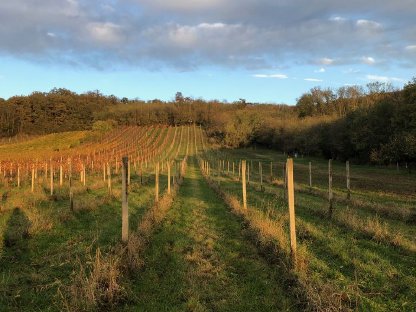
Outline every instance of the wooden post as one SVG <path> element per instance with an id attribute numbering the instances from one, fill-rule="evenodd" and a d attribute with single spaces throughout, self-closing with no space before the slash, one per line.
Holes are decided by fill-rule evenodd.
<path id="1" fill-rule="evenodd" d="M 332 216 L 333 210 L 333 200 L 332 181 L 332 159 L 329 159 L 328 164 L 328 191 L 329 209 L 329 216 Z"/>
<path id="2" fill-rule="evenodd" d="M 63 183 L 63 167 L 61 163 L 60 165 L 60 187 L 62 187 Z"/>
<path id="3" fill-rule="evenodd" d="M 70 210 L 73 211 L 74 209 L 73 198 L 72 181 L 72 164 L 70 160 L 69 165 L 69 192 L 70 206 Z"/>
<path id="4" fill-rule="evenodd" d="M 20 165 L 18 165 L 17 172 L 17 185 L 19 189 L 20 187 Z"/>
<path id="5" fill-rule="evenodd" d="M 82 164 L 83 172 L 83 184 L 85 187 L 86 183 L 86 167 L 84 163 Z"/>
<path id="6" fill-rule="evenodd" d="M 141 161 L 140 164 L 140 184 L 143 184 L 143 165 Z"/>
<path id="7" fill-rule="evenodd" d="M 127 243 L 128 239 L 129 226 L 128 215 L 128 188 L 129 164 L 128 157 L 126 156 L 122 158 L 122 212 L 122 241 Z"/>
<path id="8" fill-rule="evenodd" d="M 111 172 L 111 168 L 110 163 L 109 161 L 107 164 L 107 173 L 108 191 L 111 196 L 112 193 Z"/>
<path id="9" fill-rule="evenodd" d="M 309 164 L 309 188 L 312 189 L 312 166 L 310 161 Z"/>
<path id="10" fill-rule="evenodd" d="M 232 165 L 232 173 L 234 177 L 235 175 L 235 164 L 233 160 Z"/>
<path id="11" fill-rule="evenodd" d="M 51 162 L 50 169 L 50 194 L 52 197 L 54 190 L 54 172 L 53 165 Z"/>
<path id="12" fill-rule="evenodd" d="M 105 183 L 106 179 L 106 172 L 105 163 L 103 163 L 103 180 Z"/>
<path id="13" fill-rule="evenodd" d="M 159 163 L 157 163 L 155 167 L 155 202 L 157 203 L 159 200 Z"/>
<path id="14" fill-rule="evenodd" d="M 261 191 L 263 191 L 263 179 L 262 168 L 262 164 L 263 163 L 259 162 L 259 167 L 260 179 L 260 183 Z"/>
<path id="15" fill-rule="evenodd" d="M 242 174 L 241 172 L 242 178 L 242 185 L 243 201 L 243 205 L 244 209 L 247 209 L 247 202 L 246 185 L 246 162 L 244 159 L 241 164 L 241 168 Z"/>
<path id="16" fill-rule="evenodd" d="M 290 233 L 290 238 L 291 254 L 294 268 L 296 266 L 296 251 L 297 247 L 296 236 L 295 213 L 294 194 L 294 190 L 293 167 L 293 159 L 289 158 L 287 161 L 286 171 L 287 173 L 287 181 L 288 203 L 289 211 Z"/>
<path id="17" fill-rule="evenodd" d="M 31 184 L 31 191 L 33 194 L 34 190 L 35 174 L 35 169 L 33 165 L 32 164 L 32 169 Z"/>
<path id="18" fill-rule="evenodd" d="M 346 178 L 347 194 L 347 200 L 350 200 L 351 196 L 350 181 L 350 165 L 348 160 L 346 163 Z"/>
<path id="19" fill-rule="evenodd" d="M 171 192 L 171 167 L 170 162 L 167 163 L 168 177 L 168 193 L 170 196 Z"/>

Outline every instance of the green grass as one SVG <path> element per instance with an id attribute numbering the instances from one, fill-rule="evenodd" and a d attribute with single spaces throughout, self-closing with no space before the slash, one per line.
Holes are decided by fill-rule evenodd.
<path id="1" fill-rule="evenodd" d="M 29 238 L 21 239 L 12 247 L 2 246 L 0 257 L 0 306 L 4 307 L 1 311 L 12 311 L 20 309 L 50 311 L 61 311 L 61 299 L 58 294 L 58 289 L 67 286 L 71 283 L 71 276 L 79 270 L 79 262 L 86 263 L 95 252 L 98 247 L 104 252 L 108 252 L 120 239 L 121 231 L 121 204 L 119 200 L 108 196 L 105 188 L 90 190 L 84 190 L 80 193 L 75 195 L 75 200 L 77 211 L 70 213 L 67 199 L 54 202 L 43 200 L 34 207 L 22 210 L 22 214 L 36 215 L 36 219 L 39 224 L 37 229 Z M 137 177 L 132 182 L 132 191 L 129 196 L 130 204 L 130 229 L 136 228 L 138 221 L 154 198 L 152 179 L 146 185 L 138 186 Z M 5 233 L 18 230 L 13 228 L 13 215 L 8 213 L 1 216 L 1 220 L 8 219 L 6 226 Z M 165 189 L 166 185 L 161 179 L 161 190 Z M 118 189 L 120 183 L 115 183 L 113 188 Z"/>
<path id="2" fill-rule="evenodd" d="M 135 276 L 132 301 L 122 310 L 133 311 L 132 303 L 138 310 L 149 311 L 297 311 L 296 300 L 287 293 L 279 277 L 281 268 L 277 266 L 270 266 L 259 254 L 255 246 L 248 240 L 240 221 L 230 212 L 228 208 L 207 185 L 196 165 L 196 161 L 191 161 L 188 168 L 188 173 L 175 201 L 165 221 L 153 238 L 145 256 L 145 268 Z"/>
<path id="3" fill-rule="evenodd" d="M 19 190 L 13 183 L 4 184 L 0 188 L 0 193 L 9 195 L 1 202 L 2 208 L 0 218 L 0 311 L 60 311 L 65 308 L 62 293 L 66 297 L 75 277 L 79 274 L 81 265 L 89 271 L 97 248 L 105 255 L 111 254 L 116 246 L 120 245 L 121 235 L 121 185 L 120 176 L 113 173 L 113 196 L 109 196 L 106 185 L 102 180 L 102 173 L 98 172 L 94 174 L 88 174 L 86 187 L 82 186 L 76 174 L 73 179 L 75 212 L 71 212 L 69 206 L 67 180 L 61 190 L 55 183 L 55 195 L 50 198 L 48 180 L 40 172 L 33 195 L 30 190 L 30 182 L 24 179 Z M 148 163 L 147 169 L 144 165 L 143 184 L 140 183 L 140 178 L 133 171 L 129 194 L 129 221 L 131 231 L 135 231 L 142 217 L 154 201 L 154 166 Z M 185 152 L 186 136 L 180 147 L 178 139 L 164 158 L 171 157 L 175 154 L 180 160 Z M 167 188 L 167 174 L 166 169 L 160 173 L 160 194 L 163 195 Z M 128 291 L 129 285 L 128 276 L 121 276 L 123 285 Z M 168 134 L 168 130 L 163 130 L 162 139 Z M 29 236 L 25 235 L 25 228 L 29 228 Z M 168 138 L 173 140 L 174 130 Z M 18 206 L 20 210 L 12 210 Z M 186 132 L 186 128 L 180 130 Z"/>
<path id="4" fill-rule="evenodd" d="M 399 219 L 392 219 L 388 216 L 379 216 L 373 211 L 364 207 L 350 205 L 350 210 L 346 209 L 348 202 L 340 201 L 335 203 L 335 213 L 332 219 L 327 217 L 328 202 L 325 196 L 318 196 L 307 191 L 307 165 L 309 160 L 295 159 L 295 181 L 297 185 L 295 195 L 298 238 L 299 245 L 307 247 L 309 262 L 309 280 L 319 285 L 335 285 L 334 294 L 344 294 L 350 296 L 349 306 L 366 311 L 389 311 L 394 310 L 413 311 L 416 307 L 416 256 L 413 248 L 416 244 L 414 225 Z M 286 233 L 288 233 L 287 204 L 283 198 L 282 181 L 282 172 L 278 172 L 277 184 L 271 185 L 269 181 L 269 171 L 265 170 L 265 191 L 260 191 L 257 160 L 262 159 L 265 167 L 270 161 L 283 163 L 284 156 L 265 150 L 225 150 L 208 154 L 214 167 L 218 166 L 217 158 L 235 160 L 241 158 L 254 159 L 251 175 L 251 182 L 248 188 L 248 202 L 252 209 L 271 210 L 270 218 L 279 218 L 283 216 L 286 220 Z M 402 208 L 402 202 L 406 197 L 410 208 L 414 210 L 412 190 L 408 181 L 416 181 L 415 175 L 386 169 L 361 166 L 353 166 L 354 176 L 366 183 L 353 184 L 353 199 L 358 197 L 362 200 L 369 199 L 373 202 L 387 207 L 390 202 Z M 357 220 L 349 221 L 344 216 L 355 215 L 360 222 L 376 219 L 388 228 L 390 235 L 397 233 L 401 234 L 398 245 L 393 243 L 390 236 L 380 238 L 371 234 L 371 226 L 356 227 Z M 241 199 L 241 184 L 233 175 L 221 174 L 214 170 L 214 180 L 221 184 L 221 189 Z M 314 159 L 315 167 L 319 167 L 321 172 L 315 175 L 316 190 L 324 192 L 327 185 L 325 167 L 325 162 Z M 343 164 L 335 163 L 334 170 L 341 181 Z M 338 183 L 338 197 L 345 197 L 345 189 Z M 376 176 L 378 181 L 378 191 L 374 183 L 367 183 L 373 181 Z M 383 202 L 386 197 L 389 202 Z"/>
<path id="5" fill-rule="evenodd" d="M 88 131 L 76 131 L 72 132 L 67 132 L 50 134 L 42 136 L 37 137 L 23 142 L 18 143 L 4 144 L 0 145 L 0 155 L 8 157 L 17 157 L 22 156 L 27 153 L 40 153 L 44 154 L 58 150 L 62 151 L 79 145 L 81 141 L 88 133 Z"/>
<path id="6" fill-rule="evenodd" d="M 400 170 L 353 165 L 351 169 L 352 201 L 345 201 L 345 164 L 334 161 L 335 212 L 332 218 L 327 217 L 327 161 L 319 159 L 297 158 L 295 164 L 297 230 L 299 247 L 306 252 L 308 287 L 321 287 L 321 300 L 343 301 L 345 307 L 362 311 L 414 311 L 416 307 L 416 283 L 415 226 L 411 218 L 416 209 L 416 175 Z M 150 236 L 143 254 L 144 265 L 136 271 L 123 273 L 120 278 L 127 295 L 111 309 L 123 311 L 293 311 L 305 309 L 304 304 L 287 290 L 287 272 L 285 267 L 264 254 L 265 250 L 257 246 L 252 232 L 241 217 L 236 216 L 208 185 L 197 166 L 195 157 L 191 157 L 185 180 L 164 220 Z M 0 242 L 0 311 L 59 311 L 64 309 L 62 294 L 69 295 L 68 288 L 79 274 L 81 265 L 89 271 L 98 247 L 106 259 L 120 245 L 121 227 L 120 176 L 113 179 L 114 197 L 109 197 L 100 172 L 87 177 L 87 187 L 82 186 L 76 174 L 74 181 L 76 211 L 69 210 L 67 181 L 62 189 L 55 185 L 56 195 L 50 198 L 48 185 L 41 171 L 34 195 L 30 191 L 30 181 L 26 176 L 18 190 L 14 182 L 1 185 Z M 288 234 L 287 204 L 283 197 L 283 163 L 286 157 L 268 149 L 214 150 L 205 154 L 212 164 L 214 181 L 228 194 L 241 198 L 241 185 L 236 176 L 216 172 L 218 158 L 233 162 L 238 176 L 238 159 L 247 159 L 251 167 L 248 201 L 250 208 L 268 212 L 267 218 L 283 220 L 284 231 Z M 161 161 L 171 158 L 182 159 L 187 151 L 191 155 L 203 149 L 199 130 L 195 132 L 193 127 L 181 127 L 176 129 L 156 128 L 151 130 L 158 145 L 167 138 L 168 145 L 156 158 Z M 154 201 L 154 166 L 150 162 L 144 170 L 143 186 L 138 175 L 133 172 L 129 198 L 130 216 L 130 229 L 134 231 Z M 80 132 L 46 136 L 15 144 L 0 145 L 0 155 L 5 155 L 5 150 L 22 153 L 68 148 L 83 141 L 84 135 Z M 264 191 L 260 190 L 258 167 L 258 161 L 263 161 Z M 308 189 L 308 161 L 313 163 L 313 189 Z M 160 177 L 161 196 L 167 187 L 166 167 Z M 270 181 L 270 165 L 273 161 L 273 181 Z"/>

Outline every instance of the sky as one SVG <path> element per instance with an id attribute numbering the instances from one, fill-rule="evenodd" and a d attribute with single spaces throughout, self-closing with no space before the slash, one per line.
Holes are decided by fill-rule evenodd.
<path id="1" fill-rule="evenodd" d="M 335 88 L 350 85 L 364 85 L 373 81 L 388 82 L 399 88 L 416 76 L 416 0 L 341 0 L 96 0 L 0 0 L 0 97 L 7 99 L 14 95 L 26 95 L 36 91 L 46 92 L 55 87 L 66 88 L 79 93 L 97 89 L 104 94 L 130 98 L 171 100 L 179 90 L 187 97 L 233 101 L 243 98 L 250 102 L 295 104 L 297 98 L 315 86 Z"/>

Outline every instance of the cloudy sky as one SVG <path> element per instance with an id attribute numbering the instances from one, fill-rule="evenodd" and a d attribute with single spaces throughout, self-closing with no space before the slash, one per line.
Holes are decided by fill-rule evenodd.
<path id="1" fill-rule="evenodd" d="M 416 74 L 416 0 L 341 0 L 96 0 L 0 0 L 0 97 L 6 98 L 18 94 L 30 94 L 33 90 L 48 91 L 54 87 L 63 87 L 79 92 L 98 89 L 104 93 L 143 99 L 159 98 L 170 100 L 178 90 L 187 96 L 234 101 L 240 98 L 258 102 L 294 103 L 302 93 L 317 85 L 334 88 L 352 84 L 364 85 L 373 81 L 390 82 L 399 88 Z"/>

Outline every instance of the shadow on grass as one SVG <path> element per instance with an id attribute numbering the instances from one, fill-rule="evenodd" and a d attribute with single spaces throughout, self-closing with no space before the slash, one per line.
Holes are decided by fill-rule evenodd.
<path id="1" fill-rule="evenodd" d="M 29 237 L 29 229 L 31 224 L 28 218 L 25 214 L 20 208 L 16 207 L 13 211 L 6 225 L 6 229 L 4 233 L 4 246 L 9 248 L 16 249 L 21 249 L 23 252 L 27 247 L 27 240 Z"/>

